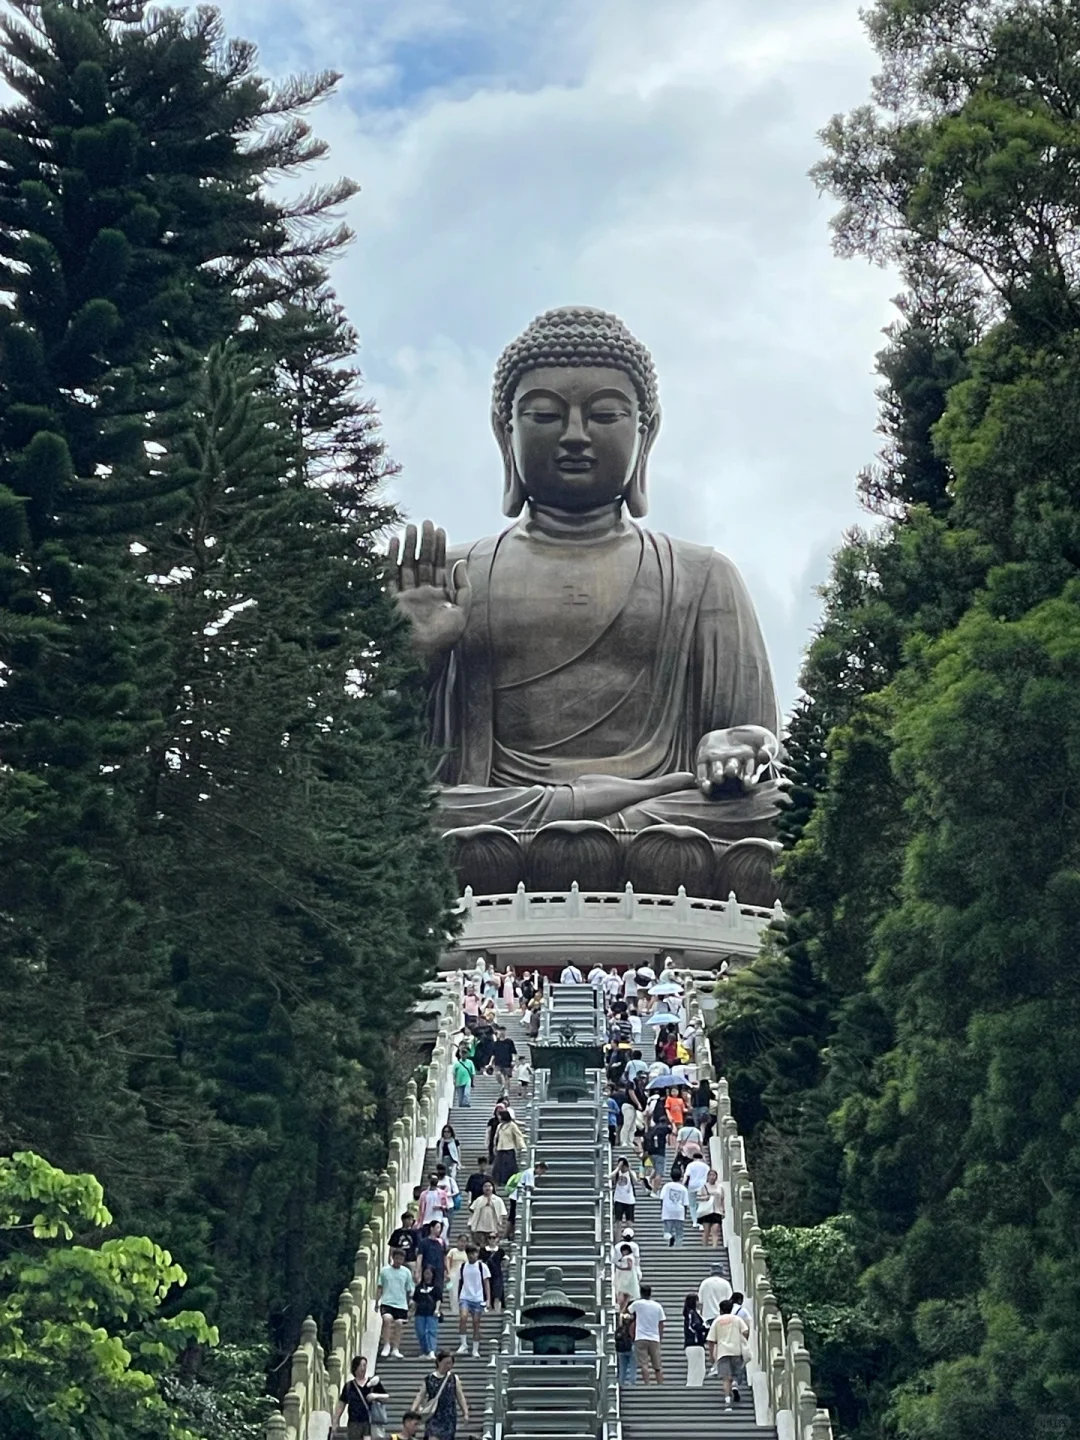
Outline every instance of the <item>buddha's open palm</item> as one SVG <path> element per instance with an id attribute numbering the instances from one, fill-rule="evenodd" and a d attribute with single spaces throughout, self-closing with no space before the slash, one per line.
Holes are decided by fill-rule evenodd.
<path id="1" fill-rule="evenodd" d="M 461 639 L 465 629 L 471 604 L 471 590 L 466 563 L 460 559 L 447 574 L 445 531 L 425 520 L 418 539 L 416 525 L 407 526 L 403 547 L 397 537 L 391 540 L 388 555 L 388 587 L 399 608 L 409 618 L 416 647 L 426 656 L 433 657 L 449 650 Z"/>

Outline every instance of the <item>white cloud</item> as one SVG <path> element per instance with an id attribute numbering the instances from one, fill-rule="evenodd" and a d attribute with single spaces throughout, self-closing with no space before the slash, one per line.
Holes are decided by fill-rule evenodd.
<path id="1" fill-rule="evenodd" d="M 274 5 L 237 0 L 224 6 L 229 23 L 260 43 L 272 69 L 329 63 L 349 71 L 341 97 L 316 115 L 316 129 L 333 143 L 333 168 L 351 173 L 364 187 L 349 214 L 359 238 L 335 277 L 363 340 L 362 360 L 394 455 L 405 467 L 396 493 L 413 518 L 435 518 L 459 541 L 499 526 L 499 460 L 488 429 L 489 380 L 499 351 L 541 309 L 564 303 L 596 304 L 620 313 L 656 356 L 666 420 L 652 465 L 652 525 L 723 548 L 741 565 L 759 605 L 784 698 L 789 701 L 828 552 L 857 517 L 853 477 L 876 449 L 873 360 L 895 282 L 881 272 L 832 258 L 828 235 L 829 202 L 819 201 L 805 172 L 819 155 L 815 133 L 831 114 L 865 100 L 874 63 L 852 0 L 552 0 L 540 7 L 504 0 L 316 0 Z"/>

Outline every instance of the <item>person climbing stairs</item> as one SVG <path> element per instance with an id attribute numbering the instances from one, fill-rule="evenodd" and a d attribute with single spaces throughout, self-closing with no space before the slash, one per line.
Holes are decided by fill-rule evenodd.
<path id="1" fill-rule="evenodd" d="M 484 1312 L 481 1322 L 480 1358 L 473 1357 L 471 1343 L 467 1353 L 459 1353 L 458 1317 L 450 1313 L 449 1297 L 444 1294 L 436 1348 L 455 1352 L 455 1370 L 461 1381 L 469 1408 L 469 1423 L 459 1420 L 458 1433 L 462 1437 L 481 1434 L 485 1394 L 493 1343 L 499 1339 L 506 1319 L 502 1310 Z M 505 1086 L 498 1072 L 489 1077 L 482 1073 L 476 1076 L 468 1107 L 454 1107 L 448 1116 L 459 1146 L 461 1167 L 457 1179 L 462 1191 L 462 1207 L 452 1214 L 450 1245 L 467 1230 L 469 1197 L 465 1192 L 465 1180 L 475 1168 L 476 1157 L 487 1154 L 487 1123 Z M 388 1407 L 392 1432 L 399 1429 L 401 1416 L 411 1405 L 423 1381 L 433 1368 L 433 1361 L 421 1359 L 412 1319 L 406 1325 L 402 1348 L 405 1359 L 379 1358 L 373 1363 L 391 1397 Z M 527 1052 L 528 1040 L 517 1016 L 502 1014 L 499 1021 L 519 1050 Z M 519 1123 L 528 1136 L 528 1102 L 518 1097 L 518 1085 L 510 1086 L 511 1101 Z M 433 1148 L 425 1159 L 425 1179 L 434 1169 L 439 1157 Z M 506 1295 L 507 1308 L 513 1306 L 513 1296 Z M 512 1270 L 508 1260 L 505 1268 L 508 1281 Z M 504 1240 L 503 1248 L 508 1251 L 511 1245 Z M 518 1157 L 525 1165 L 527 1156 Z"/>

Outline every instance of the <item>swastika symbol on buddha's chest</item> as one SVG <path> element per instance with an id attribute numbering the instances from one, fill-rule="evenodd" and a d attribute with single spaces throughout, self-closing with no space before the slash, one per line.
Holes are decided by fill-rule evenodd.
<path id="1" fill-rule="evenodd" d="M 588 606 L 591 602 L 591 598 L 588 592 L 578 584 L 570 583 L 562 586 L 562 605 L 567 606 Z"/>

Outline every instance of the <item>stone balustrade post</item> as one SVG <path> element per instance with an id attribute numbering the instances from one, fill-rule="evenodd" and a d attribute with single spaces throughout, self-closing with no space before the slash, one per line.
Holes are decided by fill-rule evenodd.
<path id="1" fill-rule="evenodd" d="M 811 1422 L 811 1435 L 810 1440 L 832 1440 L 833 1435 L 830 1416 L 827 1410 L 819 1409 L 814 1416 Z"/>
<path id="2" fill-rule="evenodd" d="M 362 1279 L 367 1289 L 369 1298 L 372 1294 L 377 1272 L 377 1267 L 382 1261 L 375 1258 L 375 1234 L 369 1222 L 361 1229 L 360 1244 L 357 1253 L 357 1268 L 355 1272 L 356 1277 Z"/>
<path id="3" fill-rule="evenodd" d="M 789 1388 L 784 1355 L 781 1351 L 770 1353 L 767 1374 L 769 1386 L 770 1401 L 774 1423 L 777 1414 L 783 1410 L 791 1410 L 794 1414 L 794 1408 L 789 1395 Z"/>
<path id="4" fill-rule="evenodd" d="M 281 1412 L 270 1414 L 265 1427 L 265 1440 L 287 1440 L 287 1429 L 284 1417 Z"/>
<path id="5" fill-rule="evenodd" d="M 418 1136 L 417 1124 L 418 1112 L 418 1087 L 415 1078 L 410 1078 L 406 1088 L 403 1117 L 405 1140 L 407 1152 L 410 1156 L 413 1145 Z"/>
<path id="6" fill-rule="evenodd" d="M 290 1383 L 292 1388 L 300 1393 L 306 1394 L 309 1386 L 310 1358 L 308 1350 L 301 1344 L 294 1352 L 292 1357 Z"/>
<path id="7" fill-rule="evenodd" d="M 519 882 L 513 901 L 513 912 L 515 921 L 526 921 L 528 917 L 528 899 L 524 882 Z"/>
<path id="8" fill-rule="evenodd" d="M 435 1087 L 430 1080 L 424 1083 L 421 1097 L 420 1114 L 420 1129 L 422 1138 L 431 1138 L 434 1132 L 437 1106 L 437 1096 Z"/>
<path id="9" fill-rule="evenodd" d="M 282 1413 L 286 1432 L 290 1440 L 304 1440 L 306 1428 L 306 1416 L 302 1416 L 300 1396 L 294 1391 L 289 1391 L 282 1401 Z"/>
<path id="10" fill-rule="evenodd" d="M 405 1140 L 405 1126 L 403 1120 L 399 1119 L 393 1123 L 388 1150 L 389 1157 L 394 1160 L 400 1165 L 404 1154 Z"/>
<path id="11" fill-rule="evenodd" d="M 765 1288 L 757 1300 L 754 1312 L 756 1320 L 754 1336 L 757 1362 L 766 1375 L 770 1374 L 774 1355 L 779 1354 L 782 1361 L 784 1342 L 782 1320 L 777 1303 L 766 1278 Z"/>
<path id="12" fill-rule="evenodd" d="M 325 1357 L 318 1339 L 317 1325 L 313 1317 L 308 1314 L 301 1327 L 300 1343 L 307 1360 L 307 1367 L 305 1391 L 307 1400 L 306 1405 L 308 1416 L 318 1407 L 325 1390 Z"/>

